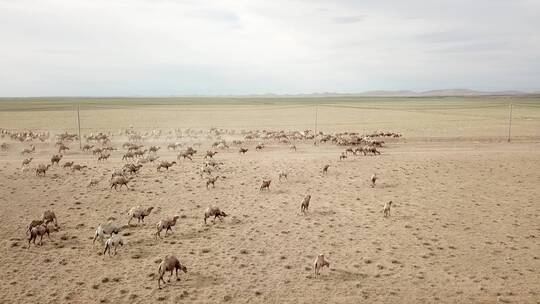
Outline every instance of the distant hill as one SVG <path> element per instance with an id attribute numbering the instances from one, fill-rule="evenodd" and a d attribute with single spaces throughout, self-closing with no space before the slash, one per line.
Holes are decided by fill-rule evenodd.
<path id="1" fill-rule="evenodd" d="M 258 94 L 206 95 L 202 94 L 196 95 L 154 95 L 108 96 L 54 96 L 32 97 L 0 97 L 0 101 L 21 98 L 47 99 L 64 100 L 82 98 L 92 99 L 93 98 L 97 99 L 108 98 L 118 99 L 157 98 L 264 98 L 313 98 L 336 97 L 463 97 L 486 96 L 507 96 L 540 97 L 540 91 L 527 92 L 514 90 L 498 91 L 479 91 L 468 89 L 440 89 L 438 90 L 433 90 L 417 92 L 409 90 L 375 90 L 356 93 L 321 92 L 298 94 L 278 94 L 274 93 Z"/>
<path id="2" fill-rule="evenodd" d="M 422 92 L 418 93 L 418 96 L 484 96 L 488 95 L 493 96 L 506 95 L 504 96 L 513 95 L 526 95 L 529 93 L 518 91 L 478 91 L 467 89 L 445 89 L 441 90 L 434 90 Z"/>
<path id="3" fill-rule="evenodd" d="M 513 90 L 501 91 L 479 91 L 468 89 L 442 89 L 438 90 L 433 90 L 418 92 L 407 90 L 376 90 L 357 93 L 319 92 L 321 93 L 299 94 L 276 94 L 272 93 L 255 95 L 228 95 L 225 97 L 246 97 L 269 98 L 290 97 L 288 98 L 317 97 L 353 97 L 357 96 L 366 97 L 446 97 L 475 96 L 521 96 L 538 95 L 540 92 L 526 92 Z"/>
<path id="4" fill-rule="evenodd" d="M 375 91 L 369 91 L 361 93 L 358 95 L 365 96 L 377 96 L 392 97 L 397 96 L 395 97 L 402 96 L 416 96 L 418 93 L 408 90 L 385 91 L 383 90 L 377 90 Z"/>

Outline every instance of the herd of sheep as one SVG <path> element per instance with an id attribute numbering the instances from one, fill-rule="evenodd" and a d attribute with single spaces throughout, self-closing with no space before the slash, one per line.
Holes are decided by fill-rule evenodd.
<path id="1" fill-rule="evenodd" d="M 197 143 L 188 144 L 181 141 L 166 144 L 167 151 L 180 149 L 176 161 L 161 160 L 157 154 L 162 147 L 154 145 L 146 147 L 142 142 L 147 139 L 176 140 L 199 138 L 214 140 L 211 148 L 223 150 L 230 149 L 230 146 L 237 146 L 239 155 L 248 153 L 247 143 L 258 141 L 255 146 L 256 153 L 266 148 L 264 142 L 272 142 L 287 145 L 292 152 L 297 150 L 295 143 L 309 140 L 316 144 L 333 143 L 340 146 L 347 145 L 347 149 L 339 155 L 340 161 L 350 155 L 381 155 L 380 149 L 385 144 L 379 137 L 400 137 L 401 134 L 389 132 L 379 132 L 363 136 L 352 132 L 329 134 L 321 132 L 316 134 L 310 130 L 300 131 L 243 131 L 239 132 L 212 128 L 208 131 L 184 130 L 177 129 L 164 134 L 159 129 L 142 134 L 131 129 L 120 131 L 118 135 L 127 136 L 128 141 L 119 148 L 113 146 L 111 138 L 115 135 L 101 133 L 84 136 L 85 144 L 80 147 L 83 152 L 92 152 L 99 162 L 109 160 L 112 151 L 122 149 L 126 150 L 120 159 L 127 162 L 122 168 L 114 170 L 109 181 L 110 189 L 120 190 L 124 187 L 129 189 L 128 185 L 137 175 L 143 166 L 156 163 L 156 171 L 168 170 L 182 161 L 192 161 L 198 151 L 193 147 L 202 145 Z M 127 244 L 118 233 L 125 227 L 130 227 L 132 220 L 144 223 L 144 218 L 150 216 L 154 207 L 134 206 L 127 214 L 127 226 L 120 225 L 110 220 L 97 226 L 93 241 L 99 240 L 104 246 L 103 254 L 116 255 L 118 248 Z M 33 168 L 37 176 L 45 176 L 51 166 L 61 166 L 74 172 L 83 170 L 87 165 L 77 164 L 72 161 L 66 161 L 61 164 L 65 154 L 71 149 L 68 145 L 79 139 L 77 135 L 66 133 L 55 135 L 58 153 L 53 155 L 47 164 L 41 163 Z M 49 132 L 19 131 L 0 129 L 1 138 L 30 144 L 19 152 L 23 158 L 21 172 L 28 172 L 34 158 L 28 156 L 36 153 L 35 141 L 47 142 L 50 138 Z M 33 219 L 27 227 L 28 247 L 39 237 L 39 245 L 42 244 L 44 236 L 60 229 L 55 212 L 47 209 L 39 220 Z M 204 153 L 203 162 L 200 168 L 200 176 L 205 180 L 206 188 L 214 187 L 220 177 L 219 171 L 223 163 L 213 160 L 219 151 L 209 150 Z M 178 270 L 187 273 L 187 268 L 175 255 L 167 255 L 161 262 L 158 269 L 158 287 L 161 288 L 164 274 L 170 271 L 169 282 L 174 271 L 178 280 Z M 160 239 L 164 230 L 165 236 L 175 226 L 180 215 L 174 215 L 162 219 L 156 224 L 155 237 Z M 217 206 L 209 206 L 204 212 L 204 224 L 209 219 L 222 221 L 229 215 Z M 316 276 L 324 266 L 329 267 L 329 262 L 323 254 L 318 254 L 313 265 L 314 272 Z M 300 204 L 300 214 L 307 214 L 312 196 L 307 194 Z M 264 179 L 259 187 L 260 191 L 270 190 L 272 179 Z M 390 216 L 391 201 L 385 203 L 382 212 L 385 218 Z M 101 182 L 100 178 L 95 177 L 90 179 L 88 186 L 92 188 Z M 11 145 L 4 141 L 0 146 L 2 151 L 9 151 Z M 278 175 L 279 180 L 288 179 L 288 173 L 282 170 Z M 378 176 L 374 174 L 370 177 L 371 187 L 375 187 Z M 322 175 L 328 174 L 330 165 L 326 163 L 322 168 Z M 239 137 L 243 138 L 228 142 L 223 137 Z"/>

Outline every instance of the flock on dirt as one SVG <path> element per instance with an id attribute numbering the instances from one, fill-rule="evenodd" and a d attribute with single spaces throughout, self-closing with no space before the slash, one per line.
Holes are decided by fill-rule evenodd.
<path id="1" fill-rule="evenodd" d="M 183 161 L 192 161 L 198 152 L 194 147 L 201 147 L 200 143 L 188 144 L 180 140 L 187 138 L 200 138 L 214 141 L 211 146 L 213 150 L 206 150 L 198 173 L 205 181 L 207 190 L 220 179 L 219 171 L 223 163 L 213 159 L 221 150 L 229 150 L 232 146 L 236 146 L 241 157 L 249 151 L 247 145 L 256 141 L 253 153 L 262 153 L 266 148 L 265 143 L 287 144 L 290 151 L 297 152 L 296 142 L 312 142 L 316 145 L 328 143 L 348 147 L 338 155 L 340 161 L 351 155 L 355 156 L 382 155 L 380 150 L 386 144 L 381 138 L 386 137 L 399 138 L 402 134 L 390 132 L 377 132 L 366 135 L 350 132 L 328 134 L 321 132 L 315 133 L 310 130 L 300 131 L 237 131 L 212 128 L 208 130 L 176 129 L 166 132 L 159 130 L 143 133 L 138 132 L 131 128 L 118 132 L 117 136 L 125 136 L 129 139 L 119 148 L 113 146 L 112 141 L 113 133 L 90 134 L 82 139 L 85 143 L 81 148 L 82 152 L 87 153 L 91 152 L 98 162 L 108 161 L 112 151 L 125 149 L 121 159 L 127 162 L 123 167 L 114 170 L 109 181 L 110 188 L 119 191 L 124 187 L 129 189 L 129 183 L 135 178 L 143 166 L 154 165 L 157 173 L 167 170 Z M 22 162 L 21 173 L 34 171 L 36 175 L 43 177 L 52 166 L 60 166 L 73 172 L 84 170 L 89 166 L 69 161 L 62 162 L 65 155 L 77 146 L 79 138 L 76 134 L 63 133 L 53 136 L 58 153 L 51 156 L 50 163 L 40 163 L 32 168 L 37 142 L 48 143 L 51 139 L 50 132 L 23 131 L 0 129 L 0 137 L 4 141 L 0 146 L 1 152 L 10 152 L 14 143 L 19 142 L 27 146 L 20 151 Z M 104 245 L 103 254 L 116 255 L 118 249 L 127 243 L 118 233 L 126 227 L 110 221 L 99 224 L 95 232 L 93 243 L 97 240 Z M 38 244 L 42 245 L 45 234 L 50 240 L 50 233 L 60 229 L 56 215 L 53 210 L 45 210 L 40 219 L 31 220 L 26 230 L 28 237 L 28 249 L 39 238 Z M 158 286 L 160 290 L 165 273 L 170 273 L 169 283 L 174 271 L 179 281 L 178 270 L 187 273 L 187 268 L 175 255 L 167 255 L 162 260 L 158 270 Z M 163 147 L 153 145 L 147 147 L 142 143 L 147 140 L 181 141 L 166 144 L 165 150 L 178 152 L 176 161 L 161 160 L 157 154 Z M 135 218 L 138 224 L 151 214 L 154 207 L 135 206 L 129 210 L 127 228 Z M 156 225 L 155 237 L 160 239 L 164 230 L 165 237 L 181 216 L 174 215 L 161 219 Z M 216 219 L 222 220 L 229 215 L 217 206 L 208 206 L 203 216 L 205 226 L 210 218 L 214 224 Z M 323 254 L 318 254 L 313 265 L 315 276 L 319 275 L 322 268 L 331 265 Z M 307 214 L 312 196 L 308 193 L 300 203 L 300 214 Z M 272 179 L 264 179 L 260 186 L 259 191 L 270 191 Z M 385 202 L 382 212 L 384 217 L 389 217 L 392 201 Z M 94 187 L 102 182 L 101 178 L 95 177 L 90 179 L 87 187 Z M 280 171 L 277 176 L 280 181 L 288 178 L 288 172 Z M 378 176 L 374 174 L 370 177 L 371 187 L 375 187 Z M 322 175 L 328 174 L 330 165 L 326 163 L 322 168 Z M 229 142 L 222 137 L 241 137 Z"/>

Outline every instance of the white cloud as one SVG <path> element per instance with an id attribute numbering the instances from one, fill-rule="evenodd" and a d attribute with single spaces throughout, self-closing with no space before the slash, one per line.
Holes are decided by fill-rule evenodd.
<path id="1" fill-rule="evenodd" d="M 486 90 L 502 90 L 509 89 L 538 90 L 540 81 L 540 21 L 536 15 L 540 8 L 538 1 L 419 1 L 275 1 L 253 0 L 236 1 L 110 0 L 38 0 L 0 1 L 0 96 L 87 95 L 158 95 L 284 93 L 304 93 L 330 91 L 353 92 L 375 89 L 407 89 L 420 90 L 462 87 Z"/>

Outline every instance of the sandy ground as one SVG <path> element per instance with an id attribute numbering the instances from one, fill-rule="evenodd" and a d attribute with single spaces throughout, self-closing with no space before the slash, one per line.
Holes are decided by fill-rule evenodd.
<path id="1" fill-rule="evenodd" d="M 223 164 L 215 189 L 207 189 L 197 170 L 204 161 L 199 153 L 192 162 L 185 160 L 165 172 L 157 173 L 154 165 L 146 164 L 127 190 L 112 191 L 107 183 L 113 170 L 122 167 L 123 148 L 113 152 L 110 160 L 101 164 L 89 153 L 81 152 L 74 142 L 63 159 L 90 166 L 82 172 L 73 172 L 54 166 L 44 178 L 20 171 L 22 144 L 9 141 L 10 151 L 0 153 L 0 264 L 0 303 L 360 303 L 540 303 L 540 107 L 537 99 L 444 99 L 310 100 L 278 101 L 267 99 L 251 104 L 243 100 L 195 100 L 78 100 L 74 101 L 18 100 L 0 101 L 0 128 L 36 129 L 54 132 L 77 132 L 75 103 L 81 103 L 81 132 L 112 131 L 117 148 L 126 140 L 115 134 L 131 125 L 141 133 L 157 129 L 219 127 L 237 129 L 313 129 L 316 115 L 317 127 L 325 132 L 386 130 L 404 133 L 404 138 L 388 141 L 381 156 L 357 156 L 339 162 L 338 155 L 345 148 L 327 144 L 316 147 L 307 143 L 298 143 L 298 152 L 290 151 L 286 145 L 271 143 L 259 153 L 250 142 L 247 155 L 239 155 L 236 148 L 220 151 L 215 158 Z M 127 225 L 127 210 L 136 205 L 156 207 L 144 224 L 127 227 L 120 233 L 127 242 L 114 257 L 102 256 L 103 246 L 91 243 L 97 225 L 112 217 L 120 224 Z M 55 210 L 61 227 L 43 245 L 27 248 L 25 226 L 47 209 Z M 189 271 L 158 291 L 156 274 L 159 262 L 167 254 L 177 255 Z M 155 222 L 176 214 L 181 216 L 172 233 L 161 240 L 154 238 Z M 53 142 L 37 143 L 32 167 L 48 162 L 56 151 Z M 230 214 L 223 222 L 203 224 L 204 208 L 214 203 Z M 324 253 L 331 263 L 318 278 L 313 275 L 312 264 L 318 253 Z M 158 153 L 163 160 L 176 160 L 176 153 L 164 147 L 174 139 L 143 143 L 163 146 Z M 506 143 L 508 128 L 508 103 L 513 103 L 512 143 Z M 300 215 L 300 203 L 306 194 L 313 195 L 308 215 Z M 389 219 L 383 217 L 382 206 L 391 199 L 394 203 Z M 272 178 L 270 191 L 258 191 L 262 178 Z M 371 189 L 369 179 L 374 172 L 380 177 L 376 187 Z M 289 179 L 278 181 L 278 171 L 288 171 Z M 87 187 L 90 178 L 102 180 L 97 187 Z M 331 165 L 326 177 L 320 172 L 325 163 Z M 209 150 L 209 142 L 204 142 L 199 151 Z"/>
<path id="2" fill-rule="evenodd" d="M 301 99 L 271 98 L 254 101 L 247 99 L 174 98 L 166 99 L 96 99 L 52 100 L 30 99 L 0 100 L 0 127 L 20 129 L 45 129 L 54 133 L 69 132 L 74 133 L 78 130 L 76 104 L 80 104 L 80 123 L 82 133 L 115 131 L 133 126 L 139 132 L 149 132 L 155 129 L 191 128 L 208 129 L 212 127 L 231 129 L 273 129 L 300 130 L 317 128 L 327 132 L 342 131 L 356 131 L 364 134 L 376 130 L 400 132 L 409 140 L 420 139 L 469 140 L 478 138 L 495 141 L 503 141 L 507 139 L 509 122 L 509 105 L 512 104 L 512 136 L 514 140 L 540 141 L 540 98 L 464 98 L 311 98 Z"/>
<path id="3" fill-rule="evenodd" d="M 2 265 L 0 284 L 0 303 L 222 303 L 360 303 L 540 303 L 540 143 L 409 142 L 406 138 L 388 142 L 381 156 L 360 156 L 338 161 L 337 157 L 343 148 L 330 145 L 299 144 L 297 152 L 290 151 L 285 145 L 271 144 L 261 152 L 255 152 L 251 143 L 247 155 L 239 155 L 236 148 L 219 152 L 215 158 L 224 164 L 215 189 L 208 189 L 196 171 L 203 160 L 199 153 L 193 161 L 182 161 L 168 171 L 157 173 L 154 165 L 146 165 L 127 190 L 109 190 L 108 179 L 113 169 L 121 167 L 123 150 L 114 151 L 111 161 L 99 164 L 91 155 L 79 151 L 74 143 L 61 163 L 71 160 L 91 166 L 87 171 L 73 172 L 54 166 L 44 178 L 20 171 L 22 144 L 12 144 L 10 152 L 0 154 L 0 223 L 0 261 Z M 126 212 L 134 205 L 156 206 L 144 225 L 133 225 L 120 232 L 128 243 L 113 257 L 102 255 L 102 245 L 91 243 L 95 228 L 112 216 L 123 225 L 127 223 Z M 55 210 L 61 230 L 44 239 L 44 245 L 26 248 L 25 226 L 47 209 Z M 188 268 L 187 274 L 158 290 L 156 276 L 159 260 L 167 254 L 176 254 Z M 174 214 L 182 215 L 173 232 L 161 240 L 154 239 L 155 222 Z M 223 221 L 204 225 L 202 215 L 209 204 L 217 204 L 230 215 Z M 33 165 L 48 162 L 54 150 L 51 144 L 37 144 Z M 317 253 L 325 253 L 332 264 L 314 278 L 312 264 Z M 300 215 L 300 202 L 307 193 L 312 195 L 309 214 Z M 390 218 L 384 218 L 380 209 L 389 199 L 394 202 Z M 269 191 L 258 191 L 262 177 L 273 180 Z M 162 159 L 173 160 L 176 153 L 163 149 L 158 152 Z M 369 187 L 369 177 L 376 172 L 380 178 L 375 188 Z M 93 176 L 103 179 L 96 188 L 86 187 Z M 289 178 L 280 182 L 276 176 L 281 169 L 289 172 Z M 320 171 L 325 164 L 331 164 L 328 175 L 323 176 Z"/>

